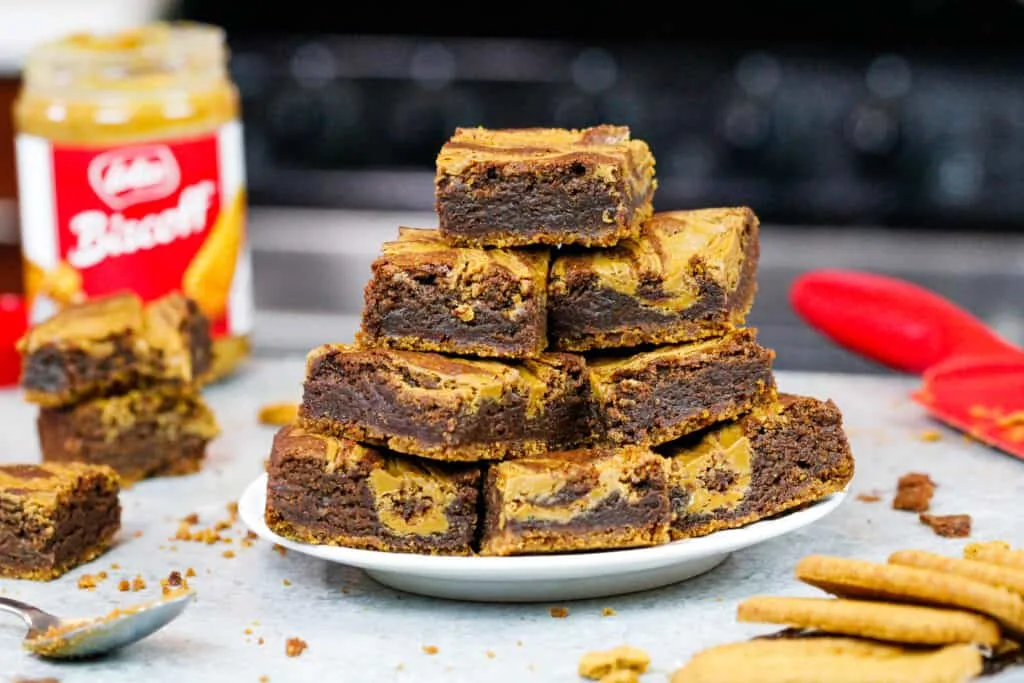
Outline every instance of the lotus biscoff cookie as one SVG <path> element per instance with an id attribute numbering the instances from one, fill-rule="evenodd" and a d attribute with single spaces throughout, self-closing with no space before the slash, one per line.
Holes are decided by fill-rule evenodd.
<path id="1" fill-rule="evenodd" d="M 967 544 L 964 551 L 964 558 L 1017 569 L 1024 570 L 1024 550 L 1013 550 L 1009 544 L 1003 541 L 990 541 Z"/>
<path id="2" fill-rule="evenodd" d="M 888 561 L 892 564 L 939 571 L 969 578 L 993 586 L 1004 588 L 1019 595 L 1024 595 L 1024 570 L 1001 566 L 971 559 L 964 559 L 949 557 L 921 550 L 902 550 L 891 555 Z"/>
<path id="3" fill-rule="evenodd" d="M 747 599 L 738 606 L 737 619 L 741 622 L 775 624 L 804 629 L 812 629 L 831 634 L 863 637 L 876 640 L 917 645 L 943 645 L 969 643 L 986 646 L 995 646 L 1000 642 L 1001 632 L 997 623 L 988 617 L 961 610 L 882 602 L 826 598 L 780 597 L 760 596 Z"/>
<path id="4" fill-rule="evenodd" d="M 963 576 L 936 570 L 828 556 L 815 555 L 804 558 L 797 563 L 796 574 L 798 579 L 839 597 L 882 600 L 959 608 L 990 616 L 1009 632 L 1015 634 L 1024 634 L 1024 599 L 1011 591 Z"/>
<path id="5" fill-rule="evenodd" d="M 951 645 L 936 650 L 912 651 L 854 639 L 811 638 L 807 639 L 750 641 L 711 648 L 697 654 L 684 666 L 673 674 L 670 683 L 865 683 L 965 683 L 982 672 L 982 655 L 973 645 Z"/>

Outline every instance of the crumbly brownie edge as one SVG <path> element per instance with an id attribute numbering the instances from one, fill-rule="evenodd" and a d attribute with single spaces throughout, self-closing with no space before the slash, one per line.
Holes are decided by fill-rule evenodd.
<path id="1" fill-rule="evenodd" d="M 119 488 L 115 482 L 101 473 L 82 476 L 66 504 L 54 510 L 53 517 L 47 521 L 54 531 L 45 545 L 27 560 L 13 561 L 9 555 L 3 552 L 5 525 L 0 525 L 0 577 L 46 581 L 56 579 L 71 570 L 102 555 L 110 546 L 120 526 Z"/>
<path id="2" fill-rule="evenodd" d="M 447 505 L 444 512 L 450 526 L 446 532 L 437 534 L 396 534 L 376 517 L 376 500 L 367 480 L 370 470 L 366 467 L 339 468 L 327 474 L 315 459 L 288 456 L 286 444 L 275 448 L 268 470 L 267 499 L 265 518 L 270 528 L 281 535 L 303 542 L 390 552 L 405 552 L 421 554 L 470 555 L 476 532 L 480 473 L 475 469 L 460 469 L 456 474 L 458 493 Z M 318 519 L 316 513 L 326 513 Z"/>
<path id="3" fill-rule="evenodd" d="M 386 368 L 357 360 L 347 363 L 337 354 L 328 354 L 318 358 L 307 371 L 299 420 L 308 429 L 358 441 L 385 445 L 396 452 L 441 460 L 469 462 L 527 456 L 570 445 L 570 439 L 582 437 L 580 427 L 590 404 L 586 392 L 586 373 L 583 361 L 565 370 L 562 386 L 548 386 L 544 410 L 536 416 L 529 415 L 528 398 L 517 391 L 506 394 L 498 401 L 483 401 L 477 411 L 467 412 L 456 406 L 427 405 L 411 400 L 392 384 L 395 375 Z"/>
<path id="4" fill-rule="evenodd" d="M 712 279 L 699 279 L 697 301 L 682 311 L 672 312 L 645 305 L 644 300 L 600 286 L 593 274 L 573 271 L 565 285 L 565 293 L 549 296 L 549 335 L 553 349 L 575 352 L 639 346 L 647 344 L 676 344 L 720 336 L 742 325 L 753 304 L 757 289 L 757 272 L 760 252 L 759 227 L 755 217 L 744 236 L 744 259 L 736 290 L 730 293 Z"/>
<path id="5" fill-rule="evenodd" d="M 651 546 L 667 542 L 670 519 L 668 484 L 664 467 L 654 468 L 648 465 L 632 475 L 633 486 L 646 488 L 644 495 L 635 503 L 626 503 L 617 493 L 601 501 L 596 507 L 566 523 L 505 521 L 503 511 L 506 501 L 498 483 L 499 474 L 492 466 L 485 477 L 481 531 L 481 554 L 499 556 Z M 572 482 L 568 482 L 562 491 L 575 491 Z"/>
<path id="6" fill-rule="evenodd" d="M 785 422 L 779 421 L 763 426 L 751 421 L 745 426 L 755 458 L 752 464 L 752 477 L 748 493 L 737 507 L 723 515 L 709 514 L 676 516 L 670 530 L 673 540 L 706 535 L 719 530 L 738 527 L 802 507 L 844 489 L 853 478 L 855 463 L 839 409 L 831 400 L 821 401 L 807 397 L 783 396 Z M 672 490 L 673 507 L 684 510 L 689 492 Z"/>
<path id="7" fill-rule="evenodd" d="M 538 182 L 533 174 L 514 175 L 496 179 L 489 178 L 486 170 L 495 164 L 473 165 L 464 177 L 440 176 L 437 181 L 435 207 L 438 214 L 440 232 L 452 245 L 473 247 L 512 247 L 536 244 L 552 246 L 575 244 L 588 247 L 606 247 L 639 234 L 640 225 L 653 214 L 652 201 L 656 184 L 653 178 L 639 195 L 631 195 L 624 177 L 610 184 L 588 175 L 576 176 L 574 169 L 579 165 L 571 160 L 562 167 L 544 168 L 562 176 L 561 181 Z"/>
<path id="8" fill-rule="evenodd" d="M 113 336 L 104 342 L 96 342 L 110 345 L 111 352 L 95 356 L 84 349 L 62 348 L 54 344 L 45 344 L 23 357 L 23 369 L 20 382 L 26 401 L 45 407 L 67 405 L 98 396 L 117 393 L 134 387 L 141 382 L 146 360 L 139 355 L 137 341 L 132 333 Z"/>
<path id="9" fill-rule="evenodd" d="M 191 299 L 186 299 L 188 313 L 185 332 L 189 340 L 189 346 L 191 354 L 191 378 L 197 382 L 208 374 L 213 364 L 213 344 L 210 321 L 200 309 L 197 303 Z"/>
<path id="10" fill-rule="evenodd" d="M 406 271 L 393 269 L 385 260 L 374 263 L 373 276 L 364 289 L 364 306 L 360 330 L 362 343 L 404 350 L 441 352 L 498 358 L 516 358 L 537 357 L 546 347 L 546 290 L 535 292 L 516 306 L 508 304 L 521 295 L 521 283 L 499 267 L 482 280 L 482 295 L 469 301 L 464 293 L 442 286 L 426 284 L 415 278 L 406 277 Z M 426 263 L 423 275 L 437 277 L 437 265 Z"/>
<path id="11" fill-rule="evenodd" d="M 720 356 L 679 361 L 673 358 L 659 359 L 637 371 L 622 370 L 614 374 L 613 382 L 616 388 L 598 406 L 605 428 L 605 437 L 613 443 L 634 443 L 652 446 L 663 444 L 719 422 L 734 418 L 775 397 L 776 387 L 772 366 L 775 352 L 751 341 L 735 343 Z"/>

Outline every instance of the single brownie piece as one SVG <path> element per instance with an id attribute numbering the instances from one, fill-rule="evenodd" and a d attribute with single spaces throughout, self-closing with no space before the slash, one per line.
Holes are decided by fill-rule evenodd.
<path id="1" fill-rule="evenodd" d="M 606 439 L 613 443 L 661 444 L 747 412 L 758 403 L 775 397 L 775 383 L 772 371 L 774 352 L 759 345 L 754 330 L 744 327 L 719 338 L 682 345 L 666 346 L 624 357 L 606 357 L 590 361 L 592 391 Z"/>
<path id="2" fill-rule="evenodd" d="M 577 244 L 587 246 L 609 246 L 626 237 L 636 237 L 642 222 L 652 215 L 652 200 L 656 188 L 654 157 L 645 141 L 631 139 L 629 127 L 604 125 L 578 130 L 534 128 L 510 129 L 459 128 L 443 146 L 436 160 L 435 203 L 441 233 L 452 243 L 465 246 L 505 246 Z"/>
<path id="3" fill-rule="evenodd" d="M 105 552 L 120 527 L 119 485 L 117 475 L 110 468 L 78 463 L 63 464 L 34 464 L 0 465 L 0 577 L 39 580 L 52 580 Z"/>
<path id="4" fill-rule="evenodd" d="M 372 277 L 366 288 L 360 342 L 368 345 L 418 351 L 436 351 L 485 357 L 527 358 L 538 356 L 546 349 L 548 249 L 475 249 L 450 247 L 436 230 L 400 228 L 398 240 L 384 243 L 382 254 L 372 265 Z"/>
<path id="5" fill-rule="evenodd" d="M 571 351 L 686 342 L 721 335 L 743 324 L 756 294 L 756 274 L 759 255 L 758 218 L 746 207 L 660 212 L 644 224 L 640 238 L 627 240 L 608 250 L 572 250 L 556 257 L 552 264 L 549 285 L 549 324 L 553 347 Z"/>
<path id="6" fill-rule="evenodd" d="M 594 550 L 647 546 L 667 542 L 670 517 L 666 460 L 647 449 L 635 446 L 625 446 L 620 448 L 583 449 L 497 463 L 489 466 L 484 489 L 484 520 L 482 528 L 481 555 L 511 555 Z"/>
<path id="7" fill-rule="evenodd" d="M 572 446 L 590 433 L 586 366 L 582 358 L 566 354 L 548 354 L 518 363 L 455 358 L 433 353 L 357 348 L 348 345 L 328 344 L 309 352 L 300 420 L 308 430 L 386 446 L 398 452 L 441 460 L 474 461 L 519 457 Z"/>
<path id="8" fill-rule="evenodd" d="M 50 407 L 66 405 L 155 383 L 190 384 L 210 365 L 209 322 L 192 302 L 176 294 L 146 305 L 134 294 L 124 293 L 93 299 L 70 306 L 29 330 L 19 342 L 23 365 L 21 383 L 27 401 Z"/>
<path id="9" fill-rule="evenodd" d="M 781 394 L 777 402 L 762 406 L 735 420 L 665 446 L 663 450 L 669 458 L 669 475 L 672 504 L 672 539 L 706 535 L 718 530 L 737 527 L 775 515 L 818 500 L 845 488 L 854 475 L 854 461 L 838 407 L 831 401 Z"/>
<path id="10" fill-rule="evenodd" d="M 48 462 L 80 462 L 108 465 L 118 472 L 123 483 L 129 484 L 148 477 L 191 474 L 199 470 L 205 455 L 207 443 L 220 432 L 214 416 L 198 392 L 171 390 L 163 386 L 151 389 L 135 390 L 117 396 L 95 399 L 72 406 L 40 409 L 37 425 L 43 459 Z"/>
<path id="11" fill-rule="evenodd" d="M 476 534 L 479 491 L 481 475 L 477 466 L 433 462 L 402 457 L 383 449 L 361 445 L 353 441 L 309 433 L 297 426 L 282 427 L 274 438 L 268 469 L 267 500 L 265 515 L 268 526 L 277 533 L 297 541 L 381 551 L 427 554 L 470 555 Z"/>

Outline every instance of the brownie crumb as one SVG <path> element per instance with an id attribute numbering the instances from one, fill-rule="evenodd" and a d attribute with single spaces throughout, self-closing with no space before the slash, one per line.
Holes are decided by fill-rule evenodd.
<path id="1" fill-rule="evenodd" d="M 909 473 L 904 475 L 898 480 L 897 491 L 892 504 L 893 509 L 917 512 L 924 512 L 929 509 L 936 485 L 927 474 L 919 473 Z"/>
<path id="2" fill-rule="evenodd" d="M 167 580 L 168 585 L 171 586 L 177 587 L 182 585 L 184 581 L 182 576 L 179 571 L 176 570 L 169 573 Z"/>
<path id="3" fill-rule="evenodd" d="M 920 521 L 932 528 L 935 533 L 940 536 L 950 538 L 965 538 L 970 536 L 971 531 L 972 519 L 970 515 L 966 514 L 942 515 L 933 515 L 921 513 L 919 516 Z"/>
<path id="4" fill-rule="evenodd" d="M 432 645 L 423 645 L 422 648 L 423 652 L 428 655 L 436 655 L 439 651 L 439 647 Z"/>
<path id="5" fill-rule="evenodd" d="M 12 680 L 12 683 L 60 683 L 60 679 L 55 678 L 51 677 L 43 678 L 27 678 L 17 677 Z"/>
<path id="6" fill-rule="evenodd" d="M 265 644 L 265 640 L 262 636 L 257 639 L 257 644 L 259 645 L 263 645 Z"/>
<path id="7" fill-rule="evenodd" d="M 881 496 L 876 493 L 872 492 L 870 493 L 861 493 L 856 496 L 856 500 L 867 503 L 873 503 L 881 501 Z"/>
<path id="8" fill-rule="evenodd" d="M 614 616 L 617 614 L 616 610 L 610 607 L 606 607 L 602 609 L 602 616 L 605 617 Z"/>
<path id="9" fill-rule="evenodd" d="M 568 608 L 564 607 L 552 607 L 549 611 L 551 617 L 556 618 L 566 618 L 569 614 Z"/>
<path id="10" fill-rule="evenodd" d="M 935 442 L 940 441 L 942 437 L 941 433 L 935 430 L 926 430 L 919 435 L 920 440 L 927 442 Z"/>
<path id="11" fill-rule="evenodd" d="M 304 650 L 306 650 L 308 646 L 307 642 L 300 638 L 293 637 L 287 639 L 286 642 L 285 654 L 289 657 L 296 657 L 302 654 Z"/>

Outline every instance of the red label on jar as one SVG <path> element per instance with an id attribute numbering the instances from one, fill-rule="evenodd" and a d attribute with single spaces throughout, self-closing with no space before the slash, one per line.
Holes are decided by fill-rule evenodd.
<path id="1" fill-rule="evenodd" d="M 181 140 L 103 148 L 53 145 L 37 137 L 18 136 L 18 160 L 27 287 L 33 321 L 43 319 L 68 302 L 128 290 L 148 301 L 178 289 L 195 300 L 210 318 L 216 335 L 246 333 L 251 325 L 251 287 L 245 229 L 244 173 L 239 124 L 235 122 L 210 135 Z"/>

